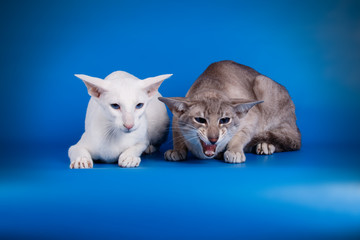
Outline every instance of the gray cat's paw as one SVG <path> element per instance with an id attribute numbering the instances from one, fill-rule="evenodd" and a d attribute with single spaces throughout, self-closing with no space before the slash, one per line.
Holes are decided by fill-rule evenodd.
<path id="1" fill-rule="evenodd" d="M 144 153 L 147 154 L 151 154 L 155 152 L 157 150 L 155 146 L 151 145 L 150 145 L 145 149 Z"/>
<path id="2" fill-rule="evenodd" d="M 76 160 L 70 163 L 70 169 L 91 168 L 93 168 L 93 163 L 92 159 L 90 159 L 87 157 L 78 157 Z"/>
<path id="3" fill-rule="evenodd" d="M 228 163 L 240 163 L 245 162 L 246 158 L 244 152 L 237 152 L 229 151 L 229 150 L 224 153 L 224 161 Z"/>
<path id="4" fill-rule="evenodd" d="M 275 147 L 274 145 L 263 142 L 264 143 L 259 143 L 256 148 L 256 154 L 265 155 L 270 155 L 274 153 L 275 151 Z"/>
<path id="5" fill-rule="evenodd" d="M 165 152 L 164 157 L 166 160 L 171 161 L 178 161 L 185 160 L 186 158 L 186 151 L 179 151 L 173 150 L 169 150 Z"/>
<path id="6" fill-rule="evenodd" d="M 141 161 L 140 157 L 133 156 L 124 154 L 123 154 L 119 156 L 118 164 L 119 166 L 125 168 L 138 167 Z"/>

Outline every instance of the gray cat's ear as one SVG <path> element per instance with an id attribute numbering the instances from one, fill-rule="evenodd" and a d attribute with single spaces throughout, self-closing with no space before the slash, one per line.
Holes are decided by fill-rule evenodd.
<path id="1" fill-rule="evenodd" d="M 105 86 L 105 82 L 102 79 L 85 75 L 83 74 L 75 74 L 75 76 L 81 79 L 85 84 L 88 90 L 88 92 L 90 96 L 98 98 L 102 94 L 107 91 Z"/>
<path id="2" fill-rule="evenodd" d="M 158 89 L 164 80 L 172 76 L 174 74 L 163 74 L 165 75 L 161 75 L 154 77 L 147 78 L 143 80 L 142 81 L 143 87 L 149 97 L 152 97 L 158 90 Z"/>
<path id="3" fill-rule="evenodd" d="M 188 108 L 190 103 L 189 102 L 186 98 L 180 97 L 167 97 L 169 98 L 162 97 L 157 98 L 162 102 L 166 104 L 173 114 L 178 116 L 185 112 Z"/>
<path id="4" fill-rule="evenodd" d="M 236 113 L 237 113 L 240 118 L 245 116 L 251 108 L 258 104 L 259 104 L 265 101 L 255 101 L 240 99 L 232 99 L 231 102 L 234 108 Z"/>

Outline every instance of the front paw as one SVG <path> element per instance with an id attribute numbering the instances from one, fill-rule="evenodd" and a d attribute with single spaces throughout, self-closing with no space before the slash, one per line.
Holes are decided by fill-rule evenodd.
<path id="1" fill-rule="evenodd" d="M 70 169 L 89 168 L 93 168 L 93 163 L 92 159 L 91 159 L 87 157 L 79 157 L 77 158 L 76 159 L 76 160 L 70 163 Z"/>
<path id="2" fill-rule="evenodd" d="M 224 161 L 228 163 L 240 163 L 245 162 L 246 158 L 244 153 L 243 151 L 239 152 L 237 152 L 229 151 L 229 150 L 224 153 Z"/>
<path id="3" fill-rule="evenodd" d="M 124 154 L 123 154 L 119 156 L 118 164 L 119 166 L 124 168 L 137 167 L 138 167 L 141 161 L 140 157 L 133 156 Z"/>
<path id="4" fill-rule="evenodd" d="M 171 161 L 178 161 L 185 160 L 186 158 L 186 151 L 169 150 L 165 152 L 164 157 L 166 160 Z"/>

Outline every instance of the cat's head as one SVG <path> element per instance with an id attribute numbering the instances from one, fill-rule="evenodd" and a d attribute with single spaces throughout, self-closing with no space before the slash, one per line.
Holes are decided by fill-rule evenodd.
<path id="1" fill-rule="evenodd" d="M 171 74 L 161 75 L 156 77 L 152 77 L 141 80 L 130 74 L 122 71 L 116 71 L 107 76 L 104 80 L 102 79 L 81 74 L 74 75 L 84 81 L 89 94 L 101 107 L 105 115 L 111 124 L 109 127 L 119 129 L 124 132 L 130 132 L 136 130 L 140 124 L 140 120 L 144 114 L 148 104 L 154 96 L 158 96 L 158 89 L 163 81 L 173 75 Z"/>
<path id="2" fill-rule="evenodd" d="M 188 98 L 175 97 L 169 98 L 160 97 L 159 100 L 165 103 L 176 117 L 178 120 L 178 126 L 182 134 L 188 143 L 189 147 L 193 154 L 200 158 L 212 158 L 224 150 L 227 144 L 236 133 L 241 125 L 243 119 L 250 109 L 257 104 L 261 103 L 263 101 L 253 101 L 242 99 L 237 99 L 221 100 L 214 98 L 193 100 Z"/>

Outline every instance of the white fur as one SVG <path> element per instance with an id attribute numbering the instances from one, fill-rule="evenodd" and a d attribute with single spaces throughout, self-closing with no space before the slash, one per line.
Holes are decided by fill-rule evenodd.
<path id="1" fill-rule="evenodd" d="M 161 96 L 157 90 L 163 80 L 169 78 L 172 74 L 162 75 L 141 80 L 130 74 L 122 71 L 116 71 L 109 75 L 104 80 L 84 75 L 74 75 L 83 80 L 91 97 L 87 111 L 85 123 L 85 131 L 78 143 L 69 148 L 70 168 L 91 168 L 93 165 L 93 160 L 101 160 L 107 162 L 118 162 L 119 166 L 124 167 L 135 167 L 139 166 L 140 161 L 140 155 L 148 148 L 155 150 L 154 144 L 161 144 L 161 140 L 167 132 L 169 120 L 165 105 L 157 99 Z M 121 109 L 113 109 L 110 104 L 118 104 Z M 135 108 L 138 103 L 144 103 L 143 107 L 139 109 Z M 128 131 L 127 127 L 131 127 Z"/>

